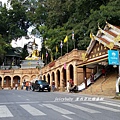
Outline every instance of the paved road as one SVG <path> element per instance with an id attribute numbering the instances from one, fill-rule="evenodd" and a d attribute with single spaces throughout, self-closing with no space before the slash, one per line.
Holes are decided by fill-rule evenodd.
<path id="1" fill-rule="evenodd" d="M 73 94 L 75 93 L 49 92 L 36 92 L 21 90 L 0 90 L 0 120 L 120 120 L 120 103 L 119 101 L 106 98 L 98 96 L 90 96 L 82 95 L 79 93 Z"/>

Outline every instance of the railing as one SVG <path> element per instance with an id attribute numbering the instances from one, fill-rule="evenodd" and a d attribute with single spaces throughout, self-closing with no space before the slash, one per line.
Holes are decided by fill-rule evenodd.
<path id="1" fill-rule="evenodd" d="M 94 76 L 94 79 L 95 81 L 101 76 L 102 73 L 101 70 L 96 73 Z M 85 89 L 85 83 L 84 82 L 81 85 L 78 85 L 78 89 L 80 91 Z M 87 79 L 87 86 L 89 86 L 92 83 L 91 81 L 90 78 Z M 92 89 L 92 88 L 91 89 Z M 91 91 L 92 91 L 92 90 Z"/>

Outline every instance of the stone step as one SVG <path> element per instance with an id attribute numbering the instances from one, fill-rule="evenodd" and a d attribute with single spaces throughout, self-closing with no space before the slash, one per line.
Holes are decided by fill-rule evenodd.
<path id="1" fill-rule="evenodd" d="M 102 75 L 97 81 L 96 79 L 95 83 L 90 86 L 86 89 L 82 91 L 83 94 L 87 94 L 102 95 L 109 95 L 109 96 L 117 94 L 116 93 L 116 87 L 115 89 L 116 85 L 117 75 L 116 73 L 109 73 L 111 74 L 106 76 L 108 77 L 105 79 L 104 80 Z"/>

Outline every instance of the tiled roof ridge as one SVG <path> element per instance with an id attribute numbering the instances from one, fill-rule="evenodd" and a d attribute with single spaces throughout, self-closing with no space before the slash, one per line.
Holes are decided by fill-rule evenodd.
<path id="1" fill-rule="evenodd" d="M 110 49 L 114 49 L 114 46 L 116 46 L 120 47 L 120 45 L 119 41 L 116 40 L 117 37 L 120 36 L 120 27 L 116 26 L 113 25 L 107 22 L 106 23 L 106 24 L 104 28 L 105 29 L 101 29 L 98 24 L 98 31 L 96 35 L 95 35 L 92 33 L 90 33 L 90 36 L 91 40 L 89 45 L 86 51 L 86 57 L 89 55 L 92 49 L 96 42 L 97 41 L 102 44 L 106 47 L 108 47 Z"/>

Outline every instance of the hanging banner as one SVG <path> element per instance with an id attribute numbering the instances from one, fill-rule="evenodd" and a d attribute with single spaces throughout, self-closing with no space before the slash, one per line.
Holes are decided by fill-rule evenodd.
<path id="1" fill-rule="evenodd" d="M 115 50 L 108 50 L 108 61 L 109 65 L 119 65 L 119 51 Z"/>

